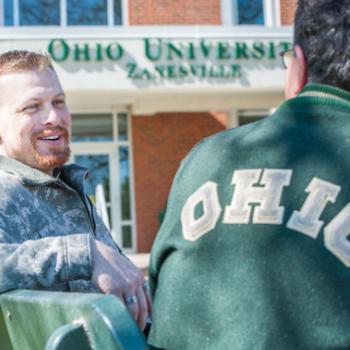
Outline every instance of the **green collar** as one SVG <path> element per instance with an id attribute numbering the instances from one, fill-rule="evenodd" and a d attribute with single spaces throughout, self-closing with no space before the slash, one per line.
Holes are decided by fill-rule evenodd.
<path id="1" fill-rule="evenodd" d="M 51 176 L 37 169 L 31 167 L 14 159 L 0 155 L 0 170 L 15 175 L 20 181 L 24 185 L 32 186 L 54 184 L 60 185 L 66 187 L 72 187 L 76 189 L 80 192 L 82 192 L 83 186 L 82 184 L 87 176 L 87 171 L 86 169 L 76 165 L 68 165 L 54 169 L 54 176 Z"/>
<path id="2" fill-rule="evenodd" d="M 330 85 L 318 84 L 310 83 L 305 86 L 297 97 L 297 98 L 302 97 L 310 97 L 323 98 L 330 99 L 334 101 L 339 101 L 347 103 L 350 103 L 350 92 L 341 89 Z"/>

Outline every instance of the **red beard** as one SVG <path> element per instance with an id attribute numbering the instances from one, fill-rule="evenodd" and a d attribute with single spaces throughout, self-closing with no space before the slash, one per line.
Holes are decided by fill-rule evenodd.
<path id="1" fill-rule="evenodd" d="M 49 128 L 36 133 L 32 135 L 31 141 L 34 151 L 34 157 L 37 164 L 37 168 L 43 171 L 48 170 L 64 165 L 68 160 L 70 156 L 71 151 L 69 147 L 69 135 L 67 130 L 61 127 L 56 127 L 54 128 Z M 42 138 L 53 132 L 58 132 L 65 140 L 65 148 L 62 150 L 56 151 L 58 150 L 51 150 L 50 155 L 42 155 L 38 150 L 36 145 L 36 141 L 38 138 Z"/>

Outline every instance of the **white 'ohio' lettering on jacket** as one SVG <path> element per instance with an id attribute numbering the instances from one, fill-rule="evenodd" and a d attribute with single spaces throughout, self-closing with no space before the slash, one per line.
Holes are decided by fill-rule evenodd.
<path id="1" fill-rule="evenodd" d="M 225 207 L 223 219 L 223 224 L 270 224 L 279 225 L 283 223 L 284 207 L 280 203 L 284 187 L 289 186 L 292 175 L 292 169 L 251 169 L 247 170 L 238 170 L 233 173 L 231 184 L 235 186 L 231 204 Z M 181 212 L 181 219 L 183 235 L 186 240 L 195 241 L 215 228 L 222 210 L 218 195 L 217 184 L 209 180 L 188 198 Z M 319 219 L 329 202 L 334 203 L 341 189 L 338 185 L 314 177 L 305 190 L 308 194 L 307 198 L 299 211 L 295 210 L 287 222 L 287 227 L 291 229 L 316 239 L 324 223 Z M 347 238 L 350 234 L 350 203 L 324 228 L 324 236 L 325 246 L 348 267 L 350 267 L 350 242 Z M 200 217 L 195 218 L 195 208 L 201 204 L 203 209 Z"/>

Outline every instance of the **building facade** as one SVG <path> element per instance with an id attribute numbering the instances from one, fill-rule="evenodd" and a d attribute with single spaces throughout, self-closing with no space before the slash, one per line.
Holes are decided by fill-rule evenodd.
<path id="1" fill-rule="evenodd" d="M 128 252 L 148 252 L 157 233 L 173 178 L 182 159 L 198 141 L 214 133 L 259 119 L 265 116 L 283 100 L 284 73 L 279 60 L 279 52 L 290 47 L 292 39 L 292 23 L 296 0 L 91 0 L 87 1 L 69 0 L 0 0 L 0 53 L 17 48 L 46 52 L 50 54 L 65 90 L 72 115 L 72 161 L 87 167 L 90 171 L 88 182 L 88 193 L 100 206 L 104 194 L 106 206 L 105 216 L 108 220 L 113 236 Z"/>

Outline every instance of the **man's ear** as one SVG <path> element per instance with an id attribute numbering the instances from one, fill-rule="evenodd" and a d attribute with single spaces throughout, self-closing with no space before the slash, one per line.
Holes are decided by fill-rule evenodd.
<path id="1" fill-rule="evenodd" d="M 294 55 L 291 62 L 290 67 L 288 68 L 286 85 L 285 90 L 285 95 L 287 99 L 293 98 L 297 96 L 300 92 L 307 82 L 307 64 L 305 56 L 303 51 L 301 47 L 298 45 L 294 47 Z"/>

